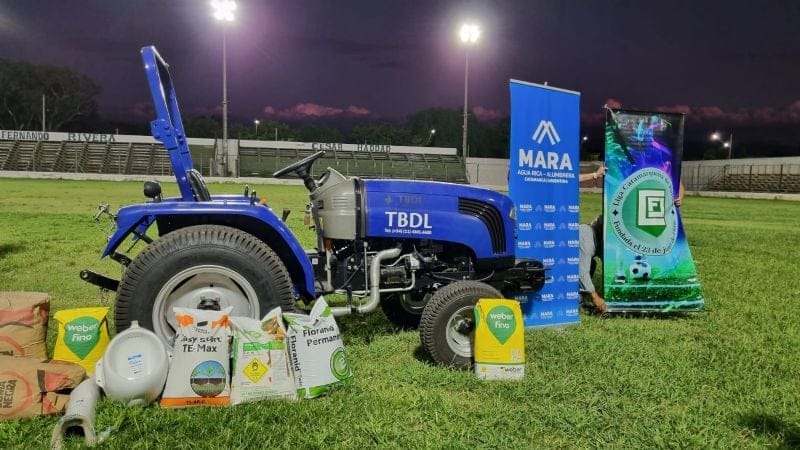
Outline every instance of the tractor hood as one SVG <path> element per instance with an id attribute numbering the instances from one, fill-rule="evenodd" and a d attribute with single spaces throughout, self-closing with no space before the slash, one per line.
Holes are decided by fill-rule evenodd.
<path id="1" fill-rule="evenodd" d="M 370 237 L 394 237 L 430 239 L 462 243 L 472 248 L 478 259 L 514 256 L 514 231 L 515 225 L 512 200 L 507 196 L 491 190 L 471 186 L 438 182 L 370 179 L 363 181 L 366 235 Z"/>

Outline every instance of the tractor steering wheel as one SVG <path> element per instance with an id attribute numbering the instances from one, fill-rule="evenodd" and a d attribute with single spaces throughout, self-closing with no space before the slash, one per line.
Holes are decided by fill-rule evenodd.
<path id="1" fill-rule="evenodd" d="M 325 155 L 325 151 L 319 151 L 303 159 L 281 169 L 273 173 L 273 177 L 280 178 L 289 173 L 293 172 L 303 180 L 304 184 L 309 191 L 313 191 L 317 186 L 316 182 L 313 179 L 310 174 L 311 167 L 315 161 Z"/>
<path id="2" fill-rule="evenodd" d="M 319 151 L 301 160 L 295 162 L 273 173 L 273 178 L 280 178 L 288 173 L 295 172 L 302 178 L 302 172 L 308 173 L 310 168 L 314 161 L 325 155 L 325 151 Z"/>

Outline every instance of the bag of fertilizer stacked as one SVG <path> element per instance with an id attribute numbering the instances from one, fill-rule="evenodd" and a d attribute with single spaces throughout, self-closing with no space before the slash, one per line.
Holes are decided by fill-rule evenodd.
<path id="1" fill-rule="evenodd" d="M 522 380 L 524 376 L 525 359 L 524 348 L 524 330 L 520 305 L 516 300 L 500 299 L 488 299 L 480 298 L 477 303 L 474 312 L 476 325 L 474 351 L 475 372 L 478 378 L 488 380 Z"/>
<path id="2" fill-rule="evenodd" d="M 229 316 L 232 306 L 220 311 L 191 309 L 174 307 L 178 326 L 166 386 L 160 403 L 161 407 L 180 407 L 200 405 L 228 405 L 230 392 L 228 375 L 230 363 L 229 342 L 230 333 Z"/>
<path id="3" fill-rule="evenodd" d="M 339 330 L 331 311 L 324 299 L 319 298 L 308 316 L 299 314 L 287 313 L 282 316 L 288 325 L 286 334 L 289 352 L 290 362 L 295 378 L 299 398 L 313 398 L 321 395 L 336 386 L 350 383 L 353 375 L 346 358 Z"/>
<path id="4" fill-rule="evenodd" d="M 233 334 L 231 396 L 231 405 L 268 399 L 297 399 L 296 386 L 290 369 L 286 345 L 286 332 L 281 317 L 281 309 L 278 307 L 269 312 L 261 321 L 244 317 L 230 317 Z"/>

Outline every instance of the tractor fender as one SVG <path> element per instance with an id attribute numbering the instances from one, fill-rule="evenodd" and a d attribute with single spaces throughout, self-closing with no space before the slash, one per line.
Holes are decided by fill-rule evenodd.
<path id="1" fill-rule="evenodd" d="M 252 234 L 262 240 L 274 250 L 282 260 L 290 274 L 297 293 L 302 297 L 309 300 L 315 298 L 314 271 L 306 253 L 297 239 L 284 223 L 266 206 L 248 202 L 219 200 L 207 202 L 176 202 L 168 201 L 127 206 L 119 210 L 117 220 L 117 229 L 110 238 L 100 258 L 111 255 L 127 237 L 135 231 L 143 235 L 154 221 L 158 225 L 159 236 L 184 227 L 202 224 L 215 224 L 233 227 Z"/>

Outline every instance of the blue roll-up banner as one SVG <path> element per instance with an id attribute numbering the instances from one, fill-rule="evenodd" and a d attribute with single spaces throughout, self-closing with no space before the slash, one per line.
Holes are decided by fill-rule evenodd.
<path id="1" fill-rule="evenodd" d="M 526 302 L 522 304 L 525 327 L 550 326 L 577 323 L 579 319 L 578 267 L 579 253 L 579 176 L 580 93 L 516 80 L 511 80 L 511 123 L 509 189 L 510 195 L 516 206 L 517 218 L 517 258 L 531 258 L 543 262 L 547 271 L 547 280 L 542 290 L 537 293 L 515 297 Z"/>

